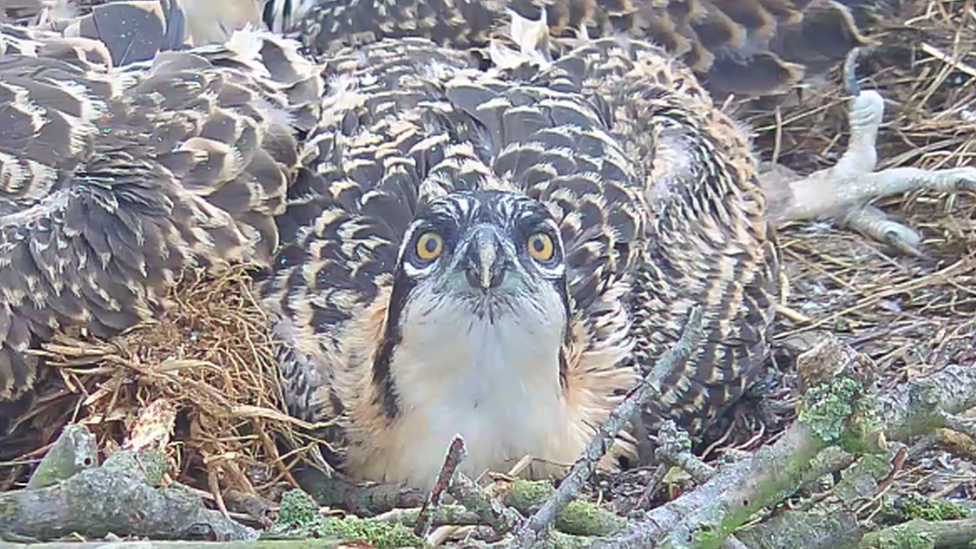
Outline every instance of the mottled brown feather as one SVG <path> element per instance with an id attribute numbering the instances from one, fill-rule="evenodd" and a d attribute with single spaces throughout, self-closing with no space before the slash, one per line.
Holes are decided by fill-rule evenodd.
<path id="1" fill-rule="evenodd" d="M 305 419 L 332 422 L 327 436 L 336 441 L 352 474 L 376 480 L 387 478 L 386 460 L 407 451 L 412 427 L 392 428 L 370 368 L 384 331 L 400 237 L 422 203 L 442 193 L 474 188 L 506 188 L 541 200 L 559 223 L 570 269 L 571 341 L 564 350 L 568 368 L 565 397 L 574 432 L 538 457 L 570 462 L 621 397 L 677 337 L 692 304 L 704 304 L 707 343 L 690 364 L 670 377 L 664 400 L 648 408 L 645 425 L 650 429 L 663 417 L 673 417 L 696 432 L 755 380 L 768 350 L 767 332 L 775 303 L 785 291 L 749 144 L 734 122 L 718 110 L 691 71 L 672 60 L 665 50 L 636 41 L 625 45 L 611 39 L 598 40 L 566 54 L 541 71 L 525 66 L 491 74 L 474 71 L 475 59 L 420 39 L 403 39 L 340 52 L 325 63 L 331 87 L 323 104 L 322 122 L 310 135 L 300 176 L 290 191 L 288 209 L 278 222 L 285 243 L 272 276 L 261 288 L 264 302 L 275 318 L 277 333 L 285 343 L 281 358 L 288 411 Z M 624 443 L 619 453 L 626 456 L 633 447 Z"/>
<path id="2" fill-rule="evenodd" d="M 155 314 L 164 291 L 185 268 L 196 265 L 220 268 L 232 260 L 268 264 L 279 239 L 272 218 L 284 210 L 286 188 L 297 170 L 298 142 L 294 132 L 307 128 L 301 121 L 315 118 L 316 103 L 290 103 L 291 88 L 321 81 L 315 69 L 297 55 L 296 46 L 266 33 L 240 34 L 226 45 L 160 54 L 151 61 L 116 68 L 104 65 L 104 50 L 92 41 L 3 25 L 0 29 L 3 52 L 0 62 L 0 234 L 0 399 L 12 399 L 30 389 L 37 365 L 24 352 L 59 331 L 83 329 L 104 338 Z M 289 52 L 269 62 L 258 54 L 267 47 Z M 276 80 L 274 74 L 291 74 L 287 80 Z M 289 70 L 274 65 L 293 64 Z"/>
<path id="3" fill-rule="evenodd" d="M 291 1 L 290 31 L 296 34 L 313 53 L 328 54 L 347 46 L 368 44 L 384 38 L 423 37 L 441 45 L 463 48 L 486 48 L 492 39 L 508 41 L 509 11 L 534 22 L 544 16 L 552 38 L 549 42 L 551 53 L 556 57 L 578 45 L 582 30 L 591 38 L 622 36 L 658 44 L 692 68 L 717 100 L 731 93 L 751 96 L 780 95 L 809 74 L 819 73 L 839 64 L 851 49 L 867 44 L 845 3 L 857 4 L 852 0 L 816 0 L 800 2 L 783 2 L 775 0 L 468 0 L 315 0 L 303 2 Z M 273 0 L 274 5 L 286 0 Z"/>

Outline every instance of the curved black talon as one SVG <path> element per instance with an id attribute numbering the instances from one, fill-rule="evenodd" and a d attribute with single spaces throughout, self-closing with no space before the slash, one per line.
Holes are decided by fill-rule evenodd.
<path id="1" fill-rule="evenodd" d="M 854 48 L 846 56 L 843 67 L 843 78 L 845 90 L 850 94 L 855 97 L 860 95 L 860 87 L 858 81 L 856 72 L 857 66 L 857 61 L 861 53 L 861 48 Z"/>
<path id="2" fill-rule="evenodd" d="M 928 259 L 928 256 L 920 249 L 905 241 L 896 230 L 889 230 L 884 233 L 884 239 L 885 243 L 893 248 L 897 251 L 903 254 L 915 257 L 919 259 Z"/>

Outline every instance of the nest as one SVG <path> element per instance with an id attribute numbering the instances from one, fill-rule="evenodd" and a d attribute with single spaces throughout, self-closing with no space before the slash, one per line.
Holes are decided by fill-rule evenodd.
<path id="1" fill-rule="evenodd" d="M 293 438 L 292 428 L 300 422 L 284 414 L 269 322 L 251 293 L 251 280 L 244 266 L 235 267 L 220 275 L 207 277 L 193 272 L 171 292 L 166 312 L 155 322 L 134 327 L 109 342 L 59 337 L 40 351 L 48 367 L 35 399 L 12 425 L 10 438 L 3 441 L 4 453 L 19 452 L 11 461 L 0 464 L 0 490 L 19 483 L 67 422 L 82 422 L 98 437 L 99 448 L 110 454 L 130 436 L 141 412 L 154 403 L 174 409 L 172 441 L 168 446 L 174 479 L 206 490 L 225 513 L 224 495 L 267 496 L 283 481 L 293 483 L 289 470 L 300 457 L 281 455 L 275 442 L 283 437 Z"/>
<path id="2" fill-rule="evenodd" d="M 874 201 L 875 206 L 921 233 L 923 258 L 901 255 L 877 242 L 825 222 L 803 222 L 785 225 L 778 233 L 792 293 L 774 328 L 774 351 L 792 356 L 808 348 L 827 330 L 872 359 L 883 384 L 889 386 L 938 370 L 950 364 L 976 365 L 976 193 L 969 189 L 954 193 L 916 191 Z M 899 17 L 879 25 L 871 36 L 877 45 L 861 53 L 857 72 L 861 89 L 875 89 L 885 98 L 886 110 L 878 141 L 878 169 L 906 166 L 934 169 L 973 165 L 976 143 L 976 15 L 972 2 L 931 1 L 909 3 Z M 778 162 L 804 174 L 832 166 L 844 151 L 847 140 L 847 94 L 838 66 L 827 83 L 802 90 L 793 105 L 739 116 L 753 129 L 755 145 L 761 160 Z M 941 430 L 935 438 L 914 449 L 898 483 L 920 493 L 968 498 L 976 495 L 976 443 L 966 435 Z M 760 425 L 726 443 L 733 448 L 751 440 L 750 449 L 775 435 Z"/>
<path id="3" fill-rule="evenodd" d="M 885 246 L 848 231 L 839 231 L 824 223 L 799 223 L 785 227 L 780 236 L 792 289 L 790 307 L 777 331 L 777 340 L 785 341 L 812 330 L 832 330 L 847 337 L 848 343 L 873 357 L 882 371 L 898 371 L 902 379 L 948 364 L 973 364 L 976 354 L 971 343 L 976 332 L 976 295 L 972 291 L 976 268 L 976 196 L 973 192 L 943 193 L 917 191 L 876 201 L 876 205 L 921 233 L 924 257 L 913 258 L 895 254 Z M 884 25 L 872 38 L 879 44 L 862 54 L 858 72 L 862 89 L 876 89 L 886 101 L 885 121 L 878 140 L 879 169 L 904 166 L 934 169 L 971 165 L 976 151 L 976 15 L 970 2 L 935 2 L 907 6 L 901 19 Z M 764 157 L 805 173 L 833 165 L 845 149 L 847 95 L 842 88 L 839 68 L 830 80 L 835 83 L 804 94 L 800 105 L 747 119 L 758 134 L 756 142 Z"/>
<path id="4" fill-rule="evenodd" d="M 295 484 L 288 471 L 306 456 L 297 422 L 283 412 L 268 321 L 251 295 L 251 281 L 243 266 L 216 277 L 185 280 L 171 294 L 173 305 L 155 324 L 136 327 L 110 342 L 59 339 L 43 350 L 50 367 L 34 401 L 14 415 L 13 432 L 0 442 L 0 491 L 20 485 L 65 423 L 80 421 L 97 434 L 101 448 L 110 452 L 127 438 L 140 410 L 163 399 L 177 410 L 170 451 L 174 479 L 205 491 L 226 512 L 225 496 L 234 492 L 271 498 L 282 484 Z M 826 329 L 841 334 L 849 344 L 870 355 L 891 384 L 951 363 L 972 364 L 976 358 L 976 222 L 976 195 L 969 191 L 950 195 L 922 191 L 878 201 L 877 205 L 922 233 L 925 257 L 896 256 L 882 245 L 825 223 L 787 225 L 780 237 L 793 294 L 776 327 L 776 346 L 802 346 L 805 337 Z M 912 7 L 874 34 L 878 46 L 861 57 L 861 88 L 879 90 L 888 102 L 879 144 L 880 168 L 903 166 L 939 168 L 969 164 L 976 145 L 976 14 L 970 2 L 932 2 Z M 763 159 L 777 161 L 805 174 L 834 164 L 846 144 L 846 96 L 836 72 L 826 84 L 804 90 L 794 105 L 741 116 L 754 131 L 757 151 Z M 755 447 L 768 434 L 727 443 Z M 282 455 L 276 442 L 285 439 L 298 449 Z M 956 487 L 974 485 L 956 478 Z"/>

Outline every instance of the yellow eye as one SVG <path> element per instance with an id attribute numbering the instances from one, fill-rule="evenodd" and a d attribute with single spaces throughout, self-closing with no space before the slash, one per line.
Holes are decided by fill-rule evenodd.
<path id="1" fill-rule="evenodd" d="M 427 261 L 435 259 L 442 253 L 443 247 L 443 241 L 440 235 L 434 232 L 426 232 L 417 240 L 416 249 L 417 254 L 420 259 Z"/>
<path id="2" fill-rule="evenodd" d="M 528 238 L 527 245 L 529 254 L 535 259 L 539 261 L 548 261 L 553 257 L 554 251 L 554 244 L 552 239 L 547 234 L 541 233 L 535 233 Z"/>

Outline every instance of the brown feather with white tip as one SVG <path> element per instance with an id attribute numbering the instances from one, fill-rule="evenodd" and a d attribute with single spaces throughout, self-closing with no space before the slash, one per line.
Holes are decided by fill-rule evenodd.
<path id="1" fill-rule="evenodd" d="M 4 51 L 0 60 L 0 111 L 5 112 L 0 146 L 0 399 L 14 399 L 32 387 L 37 360 L 24 352 L 60 332 L 83 329 L 103 338 L 155 315 L 165 291 L 186 267 L 200 265 L 218 269 L 230 262 L 247 261 L 267 265 L 279 243 L 273 217 L 284 210 L 286 189 L 299 163 L 295 132 L 316 118 L 319 77 L 314 67 L 297 55 L 296 45 L 266 33 L 238 33 L 226 45 L 185 52 L 163 52 L 150 61 L 112 69 L 99 42 L 42 31 L 3 26 L 0 31 Z"/>

